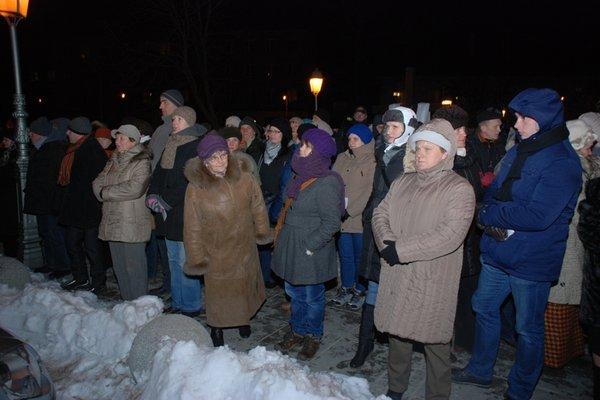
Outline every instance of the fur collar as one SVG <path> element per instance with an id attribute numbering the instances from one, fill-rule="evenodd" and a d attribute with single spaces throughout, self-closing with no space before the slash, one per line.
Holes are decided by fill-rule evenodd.
<path id="1" fill-rule="evenodd" d="M 246 172 L 250 173 L 251 167 L 247 159 L 239 158 L 234 154 L 230 154 L 228 167 L 224 178 L 218 178 L 211 173 L 205 165 L 204 162 L 197 157 L 190 159 L 186 164 L 184 171 L 185 176 L 191 184 L 202 188 L 209 189 L 218 188 L 219 182 L 223 179 L 231 183 L 237 182 L 241 178 L 242 172 Z"/>

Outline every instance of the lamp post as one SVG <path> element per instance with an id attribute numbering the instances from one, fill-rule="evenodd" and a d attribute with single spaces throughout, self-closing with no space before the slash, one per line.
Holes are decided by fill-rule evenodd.
<path id="1" fill-rule="evenodd" d="M 16 162 L 18 169 L 17 189 L 18 197 L 19 232 L 19 258 L 23 263 L 31 268 L 36 268 L 42 266 L 43 260 L 39 238 L 37 232 L 37 225 L 33 215 L 23 214 L 23 190 L 26 186 L 27 172 L 29 160 L 29 141 L 26 120 L 27 114 L 25 110 L 25 97 L 21 89 L 20 69 L 18 53 L 16 26 L 20 20 L 26 17 L 28 8 L 28 0 L 0 0 L 0 13 L 8 23 L 10 30 L 15 81 L 14 108 L 13 116 L 16 121 L 16 137 L 18 157 Z"/>
<path id="2" fill-rule="evenodd" d="M 322 73 L 316 68 L 313 72 L 309 80 L 309 83 L 311 91 L 315 98 L 315 111 L 319 110 L 318 109 L 318 102 L 317 97 L 321 90 L 324 78 L 323 77 Z"/>

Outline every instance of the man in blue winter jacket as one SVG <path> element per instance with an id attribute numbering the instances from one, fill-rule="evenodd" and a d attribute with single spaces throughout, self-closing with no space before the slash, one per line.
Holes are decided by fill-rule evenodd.
<path id="1" fill-rule="evenodd" d="M 573 215 L 582 182 L 580 162 L 568 139 L 569 133 L 564 122 L 563 107 L 559 94 L 551 89 L 530 89 L 520 92 L 508 105 L 515 114 L 519 143 L 510 149 L 501 163 L 500 170 L 486 193 L 483 206 L 478 212 L 478 222 L 485 232 L 480 243 L 482 267 L 478 288 L 472 299 L 473 310 L 476 314 L 476 332 L 472 356 L 466 368 L 452 371 L 453 382 L 484 387 L 491 386 L 493 372 L 500 341 L 500 306 L 511 292 L 516 308 L 516 330 L 518 336 L 515 361 L 508 377 L 507 399 L 529 399 L 532 395 L 542 370 L 544 358 L 544 312 L 552 281 L 558 279 L 566 245 L 569 223 Z"/>

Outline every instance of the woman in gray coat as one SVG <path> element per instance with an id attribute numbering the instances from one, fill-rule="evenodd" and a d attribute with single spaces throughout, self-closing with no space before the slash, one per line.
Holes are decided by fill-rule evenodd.
<path id="1" fill-rule="evenodd" d="M 423 342 L 426 358 L 426 399 L 449 399 L 451 385 L 450 342 L 452 335 L 462 263 L 463 242 L 468 231 L 474 214 L 475 198 L 473 189 L 469 182 L 452 170 L 456 147 L 455 131 L 448 121 L 440 119 L 434 119 L 416 130 L 409 140 L 409 147 L 414 151 L 416 172 L 405 174 L 393 182 L 387 195 L 374 211 L 372 223 L 374 238 L 382 258 L 380 282 L 375 309 L 375 324 L 380 331 L 389 333 L 389 389 L 387 396 L 395 400 L 401 398 L 408 387 L 413 341 Z"/>
<path id="2" fill-rule="evenodd" d="M 334 236 L 340 228 L 342 216 L 345 210 L 344 203 L 344 185 L 340 175 L 330 170 L 331 159 L 336 153 L 336 144 L 327 132 L 320 129 L 310 129 L 303 134 L 301 145 L 292 157 L 291 165 L 295 175 L 288 185 L 286 204 L 280 215 L 276 232 L 280 228 L 275 243 L 272 260 L 272 271 L 285 281 L 285 290 L 291 300 L 290 330 L 286 334 L 281 342 L 275 345 L 275 349 L 286 353 L 302 343 L 302 348 L 297 355 L 299 359 L 307 360 L 313 358 L 318 348 L 323 333 L 325 302 L 325 282 L 337 276 L 336 250 Z"/>
<path id="3" fill-rule="evenodd" d="M 139 144 L 141 134 L 134 125 L 123 125 L 111 132 L 116 139 L 116 150 L 102 171 L 92 183 L 95 196 L 102 202 L 102 217 L 99 228 L 99 238 L 109 242 L 114 272 L 117 278 L 121 295 L 124 300 L 132 300 L 147 293 L 148 280 L 145 247 L 150 238 L 151 228 L 151 212 L 145 205 L 145 194 L 150 182 L 151 164 L 149 153 L 144 146 Z"/>

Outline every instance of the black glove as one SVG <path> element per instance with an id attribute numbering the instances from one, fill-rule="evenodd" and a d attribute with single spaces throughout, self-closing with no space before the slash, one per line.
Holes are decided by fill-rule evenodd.
<path id="1" fill-rule="evenodd" d="M 506 229 L 497 227 L 490 226 L 486 226 L 484 229 L 485 234 L 489 235 L 490 236 L 497 241 L 501 242 L 502 241 L 506 240 L 508 237 L 508 233 Z"/>
<path id="2" fill-rule="evenodd" d="M 350 216 L 346 210 L 344 214 L 341 218 L 341 222 L 345 222 Z"/>
<path id="3" fill-rule="evenodd" d="M 381 257 L 390 265 L 395 265 L 400 264 L 400 262 L 398 254 L 395 248 L 395 241 L 387 240 L 383 242 L 388 246 L 383 249 L 380 252 Z"/>

